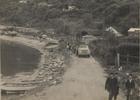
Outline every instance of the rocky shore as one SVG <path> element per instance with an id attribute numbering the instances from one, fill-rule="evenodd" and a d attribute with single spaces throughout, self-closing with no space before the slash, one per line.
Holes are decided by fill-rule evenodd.
<path id="1" fill-rule="evenodd" d="M 63 55 L 59 54 L 57 48 L 58 50 L 58 45 L 51 44 L 53 45 L 48 47 L 47 48 L 47 44 L 53 41 L 50 39 L 46 39 L 42 41 L 32 38 L 25 36 L 27 37 L 25 37 L 21 35 L 13 37 L 9 36 L 1 35 L 0 38 L 1 39 L 9 41 L 23 44 L 39 50 L 41 53 L 41 59 L 37 69 L 32 72 L 26 72 L 18 74 L 13 77 L 3 77 L 2 75 L 2 82 L 1 88 L 5 89 L 5 87 L 10 87 L 10 89 L 15 90 L 19 88 L 20 88 L 19 90 L 22 88 L 30 87 L 34 87 L 26 91 L 22 94 L 14 96 L 7 96 L 7 94 L 4 94 L 3 99 L 4 100 L 11 100 L 11 98 L 15 100 L 19 100 L 18 98 L 20 97 L 21 99 L 21 95 L 24 96 L 30 95 L 40 91 L 45 87 L 48 86 L 50 86 L 58 84 L 62 82 L 62 77 L 64 73 L 65 70 L 64 59 Z M 19 93 L 17 92 L 21 93 L 18 91 L 15 92 Z M 7 93 L 9 92 L 4 92 Z"/>

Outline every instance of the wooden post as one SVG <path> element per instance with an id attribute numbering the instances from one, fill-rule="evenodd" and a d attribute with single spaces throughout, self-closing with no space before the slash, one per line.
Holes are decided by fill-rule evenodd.
<path id="1" fill-rule="evenodd" d="M 127 54 L 127 66 L 129 63 L 129 54 Z"/>
<path id="2" fill-rule="evenodd" d="M 121 54 L 117 53 L 117 67 L 120 67 L 120 55 Z"/>

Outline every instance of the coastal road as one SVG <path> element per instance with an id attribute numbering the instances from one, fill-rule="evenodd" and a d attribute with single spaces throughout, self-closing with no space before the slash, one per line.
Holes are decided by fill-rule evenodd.
<path id="1" fill-rule="evenodd" d="M 39 93 L 36 95 L 31 96 L 21 100 L 108 100 L 108 94 L 104 89 L 105 77 L 106 75 L 103 69 L 99 63 L 93 58 L 84 58 L 72 57 L 71 63 L 70 66 L 66 72 L 64 76 L 64 79 L 62 83 L 61 84 L 44 89 L 41 93 Z M 117 100 L 124 100 L 124 98 L 121 98 L 123 97 L 119 95 Z"/>

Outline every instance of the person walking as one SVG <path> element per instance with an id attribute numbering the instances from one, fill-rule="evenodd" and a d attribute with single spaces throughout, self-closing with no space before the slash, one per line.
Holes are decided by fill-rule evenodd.
<path id="1" fill-rule="evenodd" d="M 109 77 L 107 79 L 105 83 L 105 90 L 107 90 L 109 94 L 109 96 L 108 100 L 112 100 L 114 97 L 114 100 L 117 100 L 117 97 L 119 93 L 119 83 L 117 77 L 117 72 L 116 74 L 112 73 L 111 73 Z"/>
<path id="2" fill-rule="evenodd" d="M 66 47 L 68 54 L 70 50 L 70 48 L 71 48 L 69 43 L 67 43 Z"/>
<path id="3" fill-rule="evenodd" d="M 125 95 L 127 96 L 126 99 L 127 100 L 131 100 L 130 95 L 134 94 L 133 93 L 134 88 L 135 90 L 135 81 L 133 79 L 132 74 L 130 74 L 128 79 L 125 84 L 127 94 Z"/>

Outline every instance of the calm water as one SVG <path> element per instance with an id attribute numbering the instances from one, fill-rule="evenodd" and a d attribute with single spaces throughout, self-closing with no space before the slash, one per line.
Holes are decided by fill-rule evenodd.
<path id="1" fill-rule="evenodd" d="M 11 42 L 0 40 L 1 54 L 1 69 L 2 75 L 7 76 L 11 76 L 16 74 L 20 72 L 28 72 L 33 71 L 33 69 L 37 68 L 38 64 L 40 60 L 40 52 L 37 50 L 27 46 Z"/>

